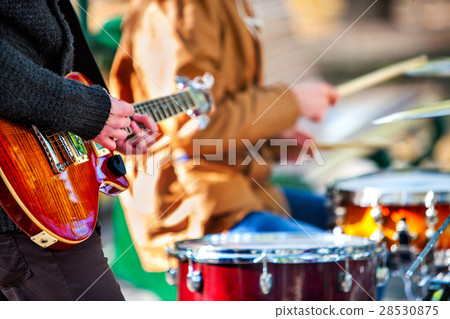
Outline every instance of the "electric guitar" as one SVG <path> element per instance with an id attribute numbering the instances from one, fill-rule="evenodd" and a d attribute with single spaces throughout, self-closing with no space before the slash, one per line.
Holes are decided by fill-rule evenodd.
<path id="1" fill-rule="evenodd" d="M 120 155 L 115 155 L 95 142 L 84 140 L 70 132 L 57 132 L 43 130 L 35 126 L 25 127 L 0 118 L 0 193 L 0 203 L 12 220 L 37 244 L 44 248 L 49 247 L 53 249 L 67 249 L 87 239 L 94 231 L 97 220 L 99 200 L 99 191 L 110 196 L 115 196 L 127 189 L 129 185 L 125 176 L 126 170 Z M 181 113 L 207 112 L 210 106 L 209 88 L 198 80 L 185 85 L 184 89 L 172 95 L 134 104 L 136 113 L 149 114 L 156 123 Z M 93 85 L 82 73 L 70 73 L 67 78 L 78 81 L 87 85 Z M 132 135 L 131 131 L 128 127 L 127 132 Z"/>

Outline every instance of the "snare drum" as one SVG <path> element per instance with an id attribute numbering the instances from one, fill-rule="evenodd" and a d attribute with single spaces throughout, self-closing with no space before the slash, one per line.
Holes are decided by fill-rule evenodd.
<path id="1" fill-rule="evenodd" d="M 385 241 L 390 248 L 394 250 L 403 244 L 415 247 L 417 252 L 423 249 L 429 239 L 449 215 L 450 209 L 450 174 L 431 171 L 383 171 L 381 172 L 335 182 L 329 189 L 328 193 L 334 207 L 337 227 L 347 235 L 367 237 L 377 241 Z M 450 249 L 450 232 L 448 228 L 441 236 L 436 246 L 439 249 Z"/>
<path id="2" fill-rule="evenodd" d="M 226 234 L 210 235 L 200 239 L 177 242 L 174 247 L 168 250 L 169 255 L 178 260 L 178 268 L 168 270 L 168 281 L 177 285 L 178 300 L 232 300 L 236 301 L 263 300 L 271 301 L 296 300 L 376 300 L 376 283 L 375 274 L 377 250 L 376 243 L 366 238 L 360 238 L 343 235 L 334 236 L 330 233 L 312 236 L 290 233 L 246 233 L 242 234 Z"/>

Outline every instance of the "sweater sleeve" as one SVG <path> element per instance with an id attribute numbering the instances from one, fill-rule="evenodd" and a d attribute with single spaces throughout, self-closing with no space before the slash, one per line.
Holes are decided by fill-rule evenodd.
<path id="1" fill-rule="evenodd" d="M 36 64 L 11 46 L 7 41 L 0 39 L 0 86 L 2 90 L 0 97 L 0 116 L 24 125 L 38 125 L 40 128 L 59 131 L 69 131 L 88 140 L 92 139 L 100 133 L 109 115 L 111 104 L 108 94 L 100 86 L 88 86 L 73 80 L 68 80 L 57 74 Z"/>

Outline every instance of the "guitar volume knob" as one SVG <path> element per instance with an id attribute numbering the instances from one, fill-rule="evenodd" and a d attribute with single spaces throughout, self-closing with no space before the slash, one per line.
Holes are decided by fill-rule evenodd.
<path id="1" fill-rule="evenodd" d="M 122 177 L 123 176 L 127 173 L 125 165 L 123 160 L 121 156 L 119 155 L 114 155 L 108 159 L 106 164 L 111 173 L 118 177 Z"/>

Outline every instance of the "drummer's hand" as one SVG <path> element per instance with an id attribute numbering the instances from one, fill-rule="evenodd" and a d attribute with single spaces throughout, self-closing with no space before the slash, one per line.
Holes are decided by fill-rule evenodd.
<path id="1" fill-rule="evenodd" d="M 296 98 L 301 115 L 313 121 L 317 122 L 322 120 L 328 108 L 333 105 L 338 101 L 339 97 L 337 90 L 332 86 L 324 82 L 314 82 L 310 83 L 303 83 L 292 87 L 292 90 Z"/>
<path id="2" fill-rule="evenodd" d="M 280 134 L 278 138 L 286 140 L 286 144 L 288 145 L 287 160 L 291 162 L 292 161 L 296 161 L 298 157 L 302 147 L 306 140 L 314 140 L 313 136 L 305 131 L 295 127 L 288 129 Z M 292 145 L 292 140 L 296 140 L 296 146 Z"/>
<path id="3" fill-rule="evenodd" d="M 308 139 L 313 139 L 313 136 L 305 131 L 294 127 L 289 129 L 288 129 L 281 133 L 279 137 L 279 138 L 284 139 L 295 139 L 297 142 L 297 146 L 301 147 L 305 142 Z"/>
<path id="4" fill-rule="evenodd" d="M 116 150 L 122 153 L 127 155 L 134 154 L 145 154 L 148 148 L 155 143 L 157 137 L 161 135 L 158 131 L 158 127 L 149 115 L 134 114 L 130 126 L 131 130 L 134 136 L 128 139 L 116 141 Z M 141 129 L 138 123 L 145 128 Z"/>

